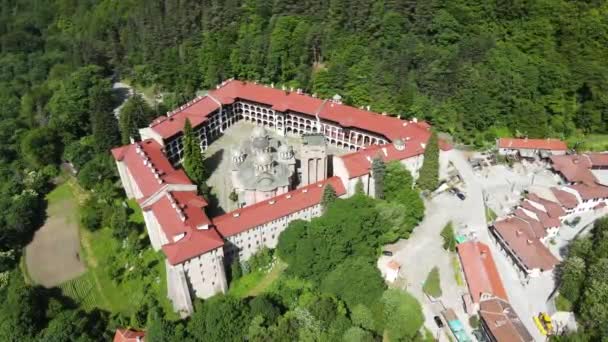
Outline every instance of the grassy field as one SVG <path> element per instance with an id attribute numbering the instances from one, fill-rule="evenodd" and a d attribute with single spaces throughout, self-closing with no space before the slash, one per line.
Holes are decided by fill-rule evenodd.
<path id="1" fill-rule="evenodd" d="M 68 297 L 71 298 L 80 305 L 83 309 L 88 310 L 96 308 L 102 308 L 106 309 L 110 307 L 108 300 L 102 296 L 102 292 L 95 286 L 97 285 L 92 272 L 88 272 L 80 277 L 72 280 L 60 285 L 63 294 Z"/>
<path id="2" fill-rule="evenodd" d="M 71 298 L 87 310 L 98 308 L 129 316 L 138 308 L 139 304 L 149 296 L 157 298 L 171 319 L 178 319 L 177 315 L 173 313 L 172 307 L 166 295 L 167 288 L 164 258 L 161 253 L 155 251 L 150 247 L 137 254 L 133 247 L 113 237 L 111 229 L 106 227 L 94 232 L 80 228 L 81 259 L 86 263 L 87 271 L 83 275 L 59 285 L 62 290 L 63 294 Z M 88 192 L 84 190 L 79 186 L 74 178 L 70 177 L 64 183 L 48 195 L 49 204 L 64 201 L 71 198 L 81 202 L 88 196 Z M 133 222 L 143 223 L 143 214 L 134 200 L 127 203 L 133 211 L 129 219 Z M 121 275 L 112 277 L 111 271 L 117 269 L 124 269 Z M 139 237 L 147 243 L 147 237 L 145 233 Z M 76 211 L 74 219 L 78 217 Z"/>
<path id="3" fill-rule="evenodd" d="M 608 134 L 590 134 L 586 135 L 578 135 L 567 139 L 568 146 L 572 148 L 576 147 L 578 151 L 604 151 L 608 150 Z"/>
<path id="4" fill-rule="evenodd" d="M 437 298 L 441 297 L 442 293 L 440 282 L 440 277 L 438 268 L 434 267 L 429 273 L 423 285 L 423 291 L 427 294 L 433 297 Z"/>
<path id="5" fill-rule="evenodd" d="M 79 259 L 80 249 L 78 205 L 78 198 L 72 191 L 72 185 L 67 181 L 58 186 L 46 196 L 48 203 L 44 225 L 36 232 L 32 241 L 25 249 L 24 258 L 24 275 L 29 282 L 48 287 L 52 287 L 80 276 L 86 271 L 85 264 Z"/>
<path id="6" fill-rule="evenodd" d="M 243 298 L 245 297 L 256 296 L 264 292 L 269 289 L 271 285 L 275 282 L 287 267 L 287 264 L 279 260 L 278 259 L 274 266 L 270 271 L 266 273 L 259 271 L 252 272 L 238 279 L 231 284 L 228 293 L 234 296 Z"/>

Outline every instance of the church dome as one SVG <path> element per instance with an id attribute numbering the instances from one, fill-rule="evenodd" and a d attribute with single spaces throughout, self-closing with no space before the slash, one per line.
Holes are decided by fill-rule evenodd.
<path id="1" fill-rule="evenodd" d="M 258 137 L 252 139 L 251 145 L 254 150 L 260 151 L 264 151 L 268 149 L 270 145 L 270 140 L 265 137 Z"/>
<path id="2" fill-rule="evenodd" d="M 284 144 L 280 146 L 279 145 L 278 152 L 281 153 L 290 153 L 292 151 L 292 147 L 290 145 Z"/>
<path id="3" fill-rule="evenodd" d="M 266 153 L 259 153 L 255 158 L 255 164 L 259 166 L 263 166 L 268 165 L 272 163 L 272 158 L 270 154 Z"/>

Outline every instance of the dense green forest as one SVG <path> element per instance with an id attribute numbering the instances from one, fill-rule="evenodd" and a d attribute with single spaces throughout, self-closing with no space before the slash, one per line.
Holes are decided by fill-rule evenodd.
<path id="1" fill-rule="evenodd" d="M 98 310 L 85 312 L 56 291 L 25 285 L 19 267 L 23 249 L 45 218 L 45 196 L 54 186 L 62 161 L 70 161 L 78 172 L 78 184 L 93 194 L 84 202 L 81 215 L 82 225 L 92 230 L 111 225 L 113 237 L 138 245 L 138 252 L 148 247 L 131 235 L 142 227 L 133 227 L 120 204 L 125 198 L 117 184 L 116 171 L 107 150 L 129 140 L 130 135 L 158 114 L 193 97 L 197 91 L 214 87 L 221 80 L 232 77 L 302 88 L 325 98 L 339 93 L 347 103 L 394 115 L 426 119 L 440 131 L 449 132 L 460 142 L 482 146 L 498 136 L 562 137 L 577 143 L 590 136 L 599 137 L 597 148 L 607 148 L 608 116 L 608 5 L 607 1 L 525 0 L 466 1 L 462 0 L 164 0 L 0 0 L 0 300 L 0 335 L 3 340 L 85 340 L 108 339 L 116 325 L 149 326 L 152 341 L 165 330 L 173 338 L 238 339 L 245 335 L 264 342 L 271 336 L 301 336 L 322 339 L 375 340 L 386 332 L 397 340 L 421 339 L 416 332 L 419 310 L 412 298 L 387 291 L 378 282 L 369 282 L 371 297 L 359 303 L 333 279 L 353 268 L 365 268 L 374 249 L 384 242 L 407 236 L 421 217 L 423 208 L 416 191 L 397 191 L 399 184 L 411 182 L 411 176 L 394 165 L 377 166 L 385 174 L 383 189 L 385 200 L 372 205 L 359 198 L 348 204 L 365 208 L 361 213 L 386 223 L 378 241 L 368 241 L 356 250 L 342 250 L 343 256 L 358 256 L 353 261 L 331 260 L 331 264 L 315 264 L 317 271 L 313 276 L 305 271 L 310 265 L 293 261 L 272 297 L 255 300 L 224 297 L 203 303 L 191 321 L 178 323 L 166 321 L 156 302 L 145 303 L 132 318 Z M 112 81 L 121 79 L 162 98 L 164 103 L 151 108 L 137 96 L 125 105 L 118 123 L 111 114 L 117 100 L 111 89 Z M 410 325 L 383 319 L 386 307 L 411 316 Z M 318 234 L 323 228 L 321 219 L 304 237 L 309 247 L 320 243 Z M 580 288 L 580 296 L 569 298 L 578 309 L 590 290 Z M 229 327 L 214 328 L 226 320 L 247 322 L 247 326 Z M 280 250 L 285 259 L 313 250 Z"/>
<path id="2" fill-rule="evenodd" d="M 608 219 L 604 218 L 595 222 L 591 235 L 577 239 L 570 245 L 568 255 L 564 262 L 560 267 L 560 285 L 559 290 L 562 297 L 577 315 L 577 321 L 582 331 L 572 337 L 572 339 L 578 338 L 579 341 L 592 340 L 596 341 L 608 339 Z"/>
<path id="3" fill-rule="evenodd" d="M 324 97 L 339 93 L 350 103 L 395 115 L 424 118 L 466 142 L 490 140 L 497 134 L 515 134 L 533 137 L 570 136 L 578 133 L 606 133 L 608 129 L 608 67 L 604 60 L 608 54 L 608 6 L 605 1 L 536 0 L 478 1 L 313 0 L 147 1 L 68 1 L 3 0 L 0 21 L 3 114 L 10 117 L 24 111 L 35 111 L 39 122 L 50 117 L 49 100 L 59 81 L 70 71 L 82 65 L 97 64 L 108 74 L 116 74 L 144 86 L 156 85 L 159 92 L 170 93 L 167 98 L 169 105 L 188 100 L 197 90 L 212 87 L 223 79 L 234 77 L 303 88 Z"/>

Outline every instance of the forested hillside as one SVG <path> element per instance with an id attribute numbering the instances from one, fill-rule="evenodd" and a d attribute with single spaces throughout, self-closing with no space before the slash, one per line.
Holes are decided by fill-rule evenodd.
<path id="1" fill-rule="evenodd" d="M 55 80 L 78 66 L 92 63 L 102 66 L 108 74 L 115 72 L 144 86 L 157 84 L 159 91 L 174 93 L 170 103 L 185 101 L 198 89 L 212 87 L 224 78 L 235 77 L 270 83 L 283 83 L 325 96 L 340 93 L 349 103 L 396 115 L 424 118 L 465 141 L 474 139 L 490 141 L 497 134 L 516 134 L 534 137 L 574 135 L 577 128 L 584 132 L 606 132 L 608 119 L 608 5 L 605 1 L 525 0 L 492 1 L 392 0 L 273 0 L 92 1 L 2 0 L 0 31 L 2 51 L 1 70 L 3 114 L 10 116 L 35 107 L 42 119 L 49 119 L 48 100 Z M 20 110 L 20 99 L 24 94 L 27 100 Z"/>

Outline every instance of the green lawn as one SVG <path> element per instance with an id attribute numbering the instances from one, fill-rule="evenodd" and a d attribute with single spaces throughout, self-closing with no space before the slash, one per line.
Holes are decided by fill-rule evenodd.
<path id="1" fill-rule="evenodd" d="M 245 297 L 256 296 L 267 291 L 272 284 L 276 281 L 287 267 L 287 264 L 279 260 L 276 263 L 270 271 L 266 273 L 259 271 L 252 272 L 238 279 L 231 284 L 228 293 L 236 297 Z"/>
<path id="2" fill-rule="evenodd" d="M 87 266 L 87 272 L 80 277 L 67 282 L 60 286 L 64 294 L 82 305 L 84 309 L 100 308 L 115 313 L 121 313 L 129 317 L 148 296 L 153 296 L 158 299 L 171 320 L 179 318 L 173 311 L 170 302 L 167 297 L 166 275 L 164 257 L 160 252 L 156 252 L 150 247 L 145 249 L 140 253 L 136 253 L 132 247 L 113 237 L 111 229 L 106 227 L 94 232 L 89 231 L 81 227 L 80 231 L 82 250 L 81 255 Z M 69 178 L 65 183 L 58 187 L 47 196 L 50 204 L 75 196 L 80 200 L 88 196 L 87 192 L 79 187 L 74 178 Z M 143 223 L 143 214 L 135 201 L 127 201 L 133 211 L 130 217 L 130 221 Z M 124 271 L 120 281 L 114 281 L 110 270 L 123 267 Z M 147 241 L 148 237 L 143 233 L 140 238 Z"/>
<path id="3" fill-rule="evenodd" d="M 86 260 L 91 278 L 99 292 L 99 296 L 104 299 L 98 304 L 105 305 L 105 309 L 129 316 L 146 300 L 146 296 L 153 296 L 159 300 L 166 312 L 172 315 L 173 311 L 166 294 L 166 275 L 164 259 L 161 253 L 149 248 L 138 254 L 131 251 L 129 246 L 123 246 L 123 242 L 115 239 L 109 228 L 104 228 L 94 232 L 82 230 L 82 241 L 84 248 Z M 118 267 L 123 267 L 124 273 L 119 281 L 115 281 L 109 271 Z M 142 238 L 147 239 L 147 235 Z"/>
<path id="4" fill-rule="evenodd" d="M 441 297 L 442 293 L 440 282 L 440 277 L 438 268 L 434 267 L 429 273 L 423 285 L 423 291 L 427 294 L 433 297 L 437 298 Z"/>
<path id="5" fill-rule="evenodd" d="M 486 206 L 485 209 L 486 220 L 488 223 L 492 222 L 497 218 L 497 214 L 490 208 Z"/>
<path id="6" fill-rule="evenodd" d="M 456 255 L 452 255 L 451 258 L 451 263 L 454 273 L 454 277 L 456 282 L 458 286 L 464 286 L 464 283 L 460 269 L 460 263 L 458 258 Z"/>
<path id="7" fill-rule="evenodd" d="M 58 186 L 49 193 L 47 194 L 46 198 L 48 202 L 49 206 L 51 206 L 56 203 L 73 199 L 74 195 L 72 191 L 72 188 L 69 182 L 65 182 Z"/>
<path id="8" fill-rule="evenodd" d="M 604 151 L 608 150 L 608 134 L 589 134 L 587 135 L 579 135 L 571 137 L 567 139 L 568 145 L 570 147 L 576 147 L 580 151 Z"/>

